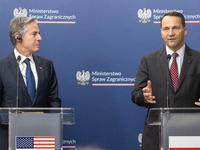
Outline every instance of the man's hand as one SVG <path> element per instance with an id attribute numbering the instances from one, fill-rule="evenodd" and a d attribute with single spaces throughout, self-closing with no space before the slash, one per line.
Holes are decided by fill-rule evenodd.
<path id="1" fill-rule="evenodd" d="M 195 102 L 195 106 L 196 105 L 200 106 L 200 100 L 199 98 L 199 102 Z"/>
<path id="2" fill-rule="evenodd" d="M 143 95 L 145 99 L 147 102 L 153 104 L 157 102 L 152 100 L 155 99 L 155 96 L 152 95 L 151 81 L 149 79 L 147 82 L 147 86 L 146 87 L 142 89 L 143 93 Z M 200 106 L 200 101 L 199 104 Z"/>

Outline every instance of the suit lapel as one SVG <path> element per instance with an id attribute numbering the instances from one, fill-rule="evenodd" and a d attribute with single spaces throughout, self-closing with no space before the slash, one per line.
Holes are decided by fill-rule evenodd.
<path id="1" fill-rule="evenodd" d="M 168 78 L 169 88 L 173 90 L 173 87 L 170 74 L 169 67 L 167 61 L 167 57 L 166 50 L 165 46 L 161 49 L 160 50 L 158 58 L 158 61 L 161 67 L 161 69 L 162 69 L 164 74 L 163 75 L 163 76 L 166 80 L 167 82 L 167 76 Z"/>
<path id="2" fill-rule="evenodd" d="M 177 87 L 177 91 L 176 89 L 177 92 L 180 87 L 186 75 L 191 63 L 193 59 L 191 51 L 191 49 L 186 45 L 184 57 L 182 66 L 180 75 Z"/>
<path id="3" fill-rule="evenodd" d="M 14 79 L 17 83 L 17 73 L 18 65 L 13 51 L 8 57 L 8 68 L 12 74 Z M 28 100 L 29 98 L 30 102 L 31 100 L 27 91 L 27 89 L 23 78 L 21 72 L 19 72 L 19 87 L 25 94 Z M 16 87 L 17 89 L 17 84 Z"/>
<path id="4" fill-rule="evenodd" d="M 18 65 L 15 57 L 14 52 L 10 54 L 8 58 L 8 67 L 12 74 L 14 79 L 17 81 L 17 73 Z M 19 89 L 20 87 L 23 91 L 27 92 L 27 89 L 24 82 L 21 72 L 19 72 Z"/>
<path id="5" fill-rule="evenodd" d="M 38 81 L 37 88 L 34 100 L 34 103 L 36 99 L 37 101 L 37 97 L 39 96 L 39 91 L 42 91 L 40 89 L 42 85 L 44 80 L 43 69 L 42 62 L 41 61 L 37 56 L 33 55 L 34 61 L 35 61 L 35 65 L 38 77 Z"/>
<path id="6" fill-rule="evenodd" d="M 17 66 L 18 68 L 17 64 L 16 59 L 14 55 L 14 53 L 13 53 L 9 55 L 8 60 L 8 67 L 12 74 L 14 79 L 17 81 Z"/>

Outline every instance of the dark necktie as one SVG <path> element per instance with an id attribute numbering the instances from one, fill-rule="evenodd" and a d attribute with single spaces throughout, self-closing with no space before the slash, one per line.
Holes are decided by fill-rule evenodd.
<path id="1" fill-rule="evenodd" d="M 176 58 L 178 55 L 178 54 L 174 52 L 173 55 L 173 60 L 170 68 L 170 72 L 173 86 L 174 87 L 174 91 L 176 91 L 176 89 L 178 82 L 178 68 L 176 60 Z"/>
<path id="2" fill-rule="evenodd" d="M 26 78 L 27 90 L 32 101 L 34 100 L 35 92 L 36 91 L 35 88 L 35 81 L 32 71 L 31 72 L 30 61 L 29 63 L 30 59 L 28 58 L 27 58 L 23 61 L 25 62 L 27 66 L 26 71 Z"/>

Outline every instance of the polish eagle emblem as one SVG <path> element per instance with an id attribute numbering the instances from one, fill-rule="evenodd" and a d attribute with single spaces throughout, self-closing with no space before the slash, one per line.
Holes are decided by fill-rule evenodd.
<path id="1" fill-rule="evenodd" d="M 20 6 L 19 9 L 15 8 L 13 12 L 14 17 L 23 16 L 27 16 L 27 10 L 24 8 L 23 10 Z"/>
<path id="2" fill-rule="evenodd" d="M 140 9 L 138 11 L 138 18 L 142 19 L 140 20 L 138 21 L 144 23 L 150 22 L 149 18 L 151 18 L 152 12 L 149 8 L 148 10 L 145 8 L 142 9 L 144 10 Z"/>
<path id="3" fill-rule="evenodd" d="M 139 144 L 141 148 L 142 144 L 142 134 L 141 132 L 138 136 L 138 142 L 141 144 Z"/>
<path id="4" fill-rule="evenodd" d="M 79 84 L 84 85 L 88 84 L 87 85 L 90 83 L 86 81 L 90 80 L 90 75 L 89 71 L 86 71 L 86 73 L 83 69 L 81 73 L 79 70 L 76 74 L 76 79 L 80 82 L 76 82 Z"/>

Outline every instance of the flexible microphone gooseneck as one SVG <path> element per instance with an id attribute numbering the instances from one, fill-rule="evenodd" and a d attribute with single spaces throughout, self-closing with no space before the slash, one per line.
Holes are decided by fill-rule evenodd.
<path id="1" fill-rule="evenodd" d="M 17 59 L 18 66 L 17 73 L 17 89 L 16 102 L 16 108 L 20 107 L 19 106 L 19 99 L 18 94 L 19 80 L 19 74 L 20 68 L 19 67 L 19 63 L 21 59 L 21 56 L 18 56 Z"/>
<path id="2" fill-rule="evenodd" d="M 167 65 L 168 63 L 167 68 L 167 72 L 166 70 L 167 74 L 167 93 L 166 97 L 167 105 L 167 110 L 169 107 L 169 78 L 170 80 L 169 75 L 168 69 L 169 71 L 169 62 L 171 58 L 171 56 L 169 53 L 167 56 Z"/>

